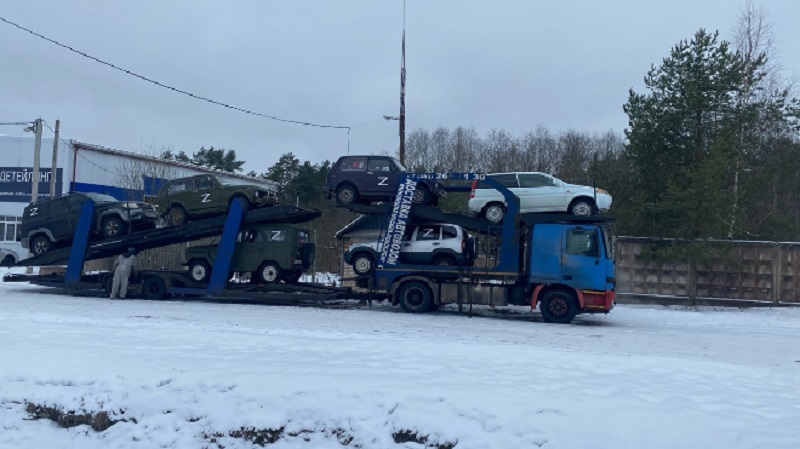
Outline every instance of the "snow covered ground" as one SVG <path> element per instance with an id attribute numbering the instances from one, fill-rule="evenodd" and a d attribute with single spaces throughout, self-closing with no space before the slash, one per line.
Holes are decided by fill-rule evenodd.
<path id="1" fill-rule="evenodd" d="M 341 309 L 285 307 L 179 301 L 120 301 L 54 295 L 48 290 L 23 284 L 0 284 L 0 448 L 252 448 L 255 438 L 273 448 L 317 447 L 406 448 L 439 447 L 478 448 L 800 448 L 800 309 L 674 309 L 640 306 L 619 306 L 607 316 L 579 317 L 573 325 L 549 325 L 525 308 L 485 310 L 473 318 L 449 308 L 433 314 L 411 315 L 385 305 Z M 85 425 L 64 429 L 47 419 L 31 420 L 26 404 L 82 413 L 108 412 L 117 423 L 100 433 Z"/>

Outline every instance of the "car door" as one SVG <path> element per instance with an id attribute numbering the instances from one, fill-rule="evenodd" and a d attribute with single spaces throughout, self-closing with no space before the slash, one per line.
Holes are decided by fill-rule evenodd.
<path id="1" fill-rule="evenodd" d="M 410 263 L 417 264 L 430 264 L 433 258 L 433 252 L 441 247 L 441 225 L 418 225 L 415 230 L 411 244 L 411 250 L 407 252 L 406 257 Z"/>
<path id="2" fill-rule="evenodd" d="M 370 157 L 367 163 L 366 179 L 371 179 L 371 182 L 366 182 L 371 190 L 369 190 L 370 195 L 375 196 L 379 196 L 390 197 L 396 194 L 398 178 L 398 171 L 390 159 L 386 157 Z"/>
<path id="3" fill-rule="evenodd" d="M 169 200 L 165 206 L 167 209 L 174 203 L 178 203 L 183 204 L 187 211 L 192 210 L 196 207 L 192 193 L 191 182 L 192 184 L 192 178 L 186 179 L 176 180 L 169 183 L 167 187 Z M 166 212 L 166 208 L 165 210 L 160 212 Z"/>
<path id="4" fill-rule="evenodd" d="M 522 212 L 543 212 L 561 210 L 560 203 L 563 202 L 564 188 L 557 186 L 553 179 L 541 173 L 518 173 L 518 178 L 520 186 L 518 190 Z"/>
<path id="5" fill-rule="evenodd" d="M 360 194 L 366 194 L 371 191 L 371 185 L 366 174 L 367 170 L 367 157 L 363 156 L 355 156 L 351 157 L 343 158 L 341 165 L 341 178 L 338 183 L 347 182 L 352 183 Z M 337 182 L 337 188 L 339 185 Z"/>
<path id="6" fill-rule="evenodd" d="M 192 183 L 192 197 L 196 205 L 196 210 L 202 212 L 209 212 L 215 209 L 223 209 L 227 207 L 227 202 L 221 200 L 219 187 L 213 177 L 209 175 L 201 175 L 193 178 Z"/>

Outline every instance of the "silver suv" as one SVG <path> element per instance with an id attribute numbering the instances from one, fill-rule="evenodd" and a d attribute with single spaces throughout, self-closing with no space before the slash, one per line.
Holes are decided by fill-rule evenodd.
<path id="1" fill-rule="evenodd" d="M 474 264 L 476 241 L 461 226 L 450 224 L 411 224 L 406 231 L 400 252 L 400 262 L 405 264 L 451 266 L 470 266 Z M 369 274 L 373 271 L 380 256 L 382 246 L 381 242 L 361 242 L 351 245 L 344 255 L 344 261 L 352 265 L 355 273 L 359 275 Z"/>

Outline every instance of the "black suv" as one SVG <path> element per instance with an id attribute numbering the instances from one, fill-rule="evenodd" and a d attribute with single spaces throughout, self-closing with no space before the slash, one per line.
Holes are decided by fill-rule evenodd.
<path id="1" fill-rule="evenodd" d="M 93 221 L 91 229 L 92 235 L 104 238 L 112 238 L 125 234 L 129 230 L 154 229 L 160 216 L 152 205 L 141 202 L 123 202 L 105 194 L 72 192 L 68 194 L 31 203 L 24 210 L 19 234 L 22 247 L 27 248 L 35 255 L 44 254 L 52 248 L 60 246 L 69 246 L 73 239 L 77 226 L 82 206 L 88 200 L 95 202 Z"/>
<path id="2" fill-rule="evenodd" d="M 343 156 L 337 160 L 331 168 L 328 176 L 326 190 L 330 199 L 334 194 L 338 203 L 347 204 L 374 201 L 389 201 L 395 196 L 398 189 L 399 175 L 407 170 L 395 159 L 388 156 Z M 417 187 L 413 197 L 413 203 L 435 205 L 438 201 L 438 197 L 446 195 L 441 185 L 433 180 L 423 179 L 418 181 Z"/>

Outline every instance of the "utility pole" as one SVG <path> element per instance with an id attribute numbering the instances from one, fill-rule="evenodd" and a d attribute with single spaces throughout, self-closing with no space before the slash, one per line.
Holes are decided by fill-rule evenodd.
<path id="1" fill-rule="evenodd" d="M 405 165 L 405 88 L 406 80 L 405 57 L 405 27 L 406 5 L 405 0 L 403 1 L 403 28 L 402 39 L 401 74 L 400 110 L 399 121 L 400 149 L 399 147 L 399 160 L 401 165 Z"/>
<path id="2" fill-rule="evenodd" d="M 41 141 L 42 135 L 42 122 L 41 118 L 37 118 L 34 122 L 35 141 L 34 156 L 32 179 L 32 187 L 31 202 L 36 202 L 38 199 L 40 164 Z"/>
<path id="3" fill-rule="evenodd" d="M 50 195 L 52 199 L 56 194 L 57 170 L 57 159 L 59 139 L 60 125 L 60 120 L 57 119 L 55 123 L 54 138 L 52 157 L 51 171 L 50 188 Z"/>

